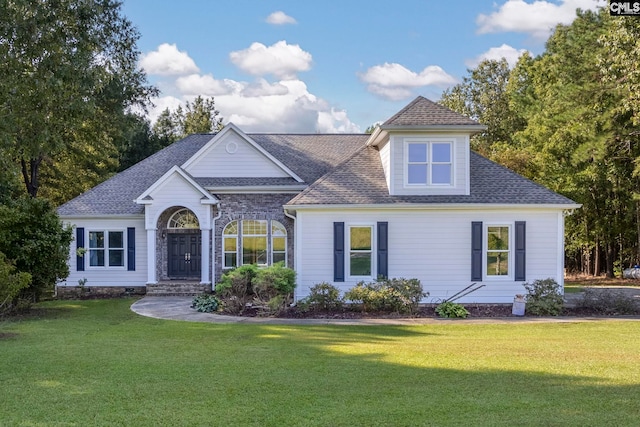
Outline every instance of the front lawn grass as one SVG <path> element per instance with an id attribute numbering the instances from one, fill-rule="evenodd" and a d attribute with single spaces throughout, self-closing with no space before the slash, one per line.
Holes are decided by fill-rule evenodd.
<path id="1" fill-rule="evenodd" d="M 57 301 L 40 304 L 37 317 L 0 322 L 0 425 L 25 426 L 434 426 L 462 425 L 483 426 L 605 426 L 636 426 L 640 417 L 640 322 L 617 320 L 565 323 L 460 324 L 452 321 L 420 326 L 304 326 L 253 324 L 210 324 L 160 320 L 141 317 L 129 311 L 130 300 Z"/>

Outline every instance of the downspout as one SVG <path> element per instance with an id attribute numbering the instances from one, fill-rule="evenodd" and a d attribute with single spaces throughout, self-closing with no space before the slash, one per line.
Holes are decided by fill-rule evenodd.
<path id="1" fill-rule="evenodd" d="M 294 228 L 294 243 L 293 241 L 294 249 L 294 263 L 293 268 L 296 272 L 296 276 L 298 276 L 298 272 L 296 266 L 298 263 L 298 250 L 299 245 L 297 243 L 298 238 L 297 221 L 297 217 L 289 213 L 285 207 L 284 212 L 285 216 L 293 220 L 294 225 L 293 230 Z M 297 301 L 297 289 L 294 289 L 294 300 L 291 305 L 295 305 Z"/>
<path id="2" fill-rule="evenodd" d="M 216 216 L 212 218 L 212 238 L 211 261 L 211 277 L 212 275 L 211 288 L 212 292 L 215 291 L 215 280 L 216 268 L 215 264 L 216 256 L 216 229 L 215 225 L 216 221 L 221 217 L 222 213 L 220 206 L 220 202 L 215 204 L 215 205 L 218 212 Z"/>

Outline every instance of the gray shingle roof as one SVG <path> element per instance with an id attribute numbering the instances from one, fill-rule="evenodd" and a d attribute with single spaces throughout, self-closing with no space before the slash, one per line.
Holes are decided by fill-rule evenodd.
<path id="1" fill-rule="evenodd" d="M 59 207 L 58 212 L 61 216 L 124 215 L 142 215 L 145 207 L 132 202 L 175 165 L 182 165 L 216 135 L 210 134 L 198 134 L 189 136 L 173 144 L 77 197 Z M 366 143 L 369 135 L 360 134 L 306 135 L 249 134 L 251 138 L 300 177 L 308 184 L 312 183 L 355 152 Z M 283 185 L 300 184 L 293 179 L 267 178 L 250 179 L 194 178 L 198 183 L 205 186 L 225 185 L 230 186 Z"/>
<path id="2" fill-rule="evenodd" d="M 369 204 L 538 204 L 576 205 L 573 201 L 547 189 L 473 152 L 470 159 L 470 195 L 390 196 L 389 194 L 378 150 L 372 147 L 366 147 L 299 194 L 288 204 L 293 205 L 346 205 Z"/>
<path id="3" fill-rule="evenodd" d="M 455 126 L 475 126 L 482 127 L 479 123 L 469 118 L 431 101 L 421 96 L 419 96 L 393 116 L 383 123 L 382 128 L 405 127 Z"/>

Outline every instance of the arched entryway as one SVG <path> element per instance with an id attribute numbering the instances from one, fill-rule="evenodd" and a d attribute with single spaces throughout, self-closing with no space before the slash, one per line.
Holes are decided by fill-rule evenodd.
<path id="1" fill-rule="evenodd" d="M 199 222 L 195 214 L 187 208 L 182 208 L 174 212 L 170 217 L 166 225 L 167 251 L 167 275 L 169 279 L 190 280 L 201 277 L 202 259 L 202 239 Z"/>

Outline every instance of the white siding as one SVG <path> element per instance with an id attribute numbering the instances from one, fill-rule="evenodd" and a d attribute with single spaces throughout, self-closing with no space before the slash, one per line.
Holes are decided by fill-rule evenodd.
<path id="1" fill-rule="evenodd" d="M 391 192 L 391 152 L 390 147 L 391 149 L 391 144 L 387 141 L 382 145 L 378 147 L 381 161 L 385 176 L 385 179 L 387 184 L 387 188 L 390 189 L 390 194 Z"/>
<path id="2" fill-rule="evenodd" d="M 392 159 L 391 172 L 391 178 L 392 182 L 390 186 L 393 195 L 461 195 L 468 194 L 468 175 L 469 139 L 467 135 L 453 134 L 425 134 L 415 135 L 410 134 L 406 135 L 395 135 L 390 138 L 389 146 L 392 151 L 389 159 Z M 409 187 L 405 185 L 405 140 L 413 138 L 423 138 L 427 139 L 432 138 L 444 139 L 453 141 L 453 186 Z"/>
<path id="3" fill-rule="evenodd" d="M 431 294 L 422 302 L 435 302 L 451 296 L 471 284 L 471 221 L 510 223 L 526 220 L 526 278 L 528 283 L 536 279 L 554 278 L 558 283 L 562 283 L 562 277 L 557 277 L 564 256 L 559 250 L 558 221 L 559 211 L 459 210 L 391 210 L 375 212 L 354 210 L 338 212 L 314 211 L 298 211 L 298 242 L 296 266 L 298 282 L 296 293 L 298 299 L 307 296 L 311 286 L 321 282 L 331 282 L 343 292 L 354 286 L 357 281 L 348 279 L 344 282 L 333 283 L 333 221 L 344 222 L 347 227 L 352 223 L 360 224 L 387 221 L 389 238 L 388 271 L 390 278 L 417 278 L 421 280 L 424 290 Z M 522 282 L 489 280 L 484 280 L 482 289 L 463 298 L 458 302 L 499 303 L 512 302 L 515 295 L 525 293 Z"/>
<path id="4" fill-rule="evenodd" d="M 85 287 L 98 286 L 145 286 L 147 277 L 147 247 L 144 217 L 133 219 L 88 219 L 70 221 L 74 226 L 73 236 L 74 240 L 71 244 L 69 261 L 70 275 L 58 286 L 78 286 L 78 280 L 87 279 Z M 99 231 L 104 230 L 123 231 L 125 240 L 124 246 L 125 258 L 124 267 L 90 267 L 87 262 L 88 254 L 85 255 L 85 271 L 77 271 L 76 258 L 76 243 L 75 239 L 77 227 L 83 227 L 85 236 L 85 248 L 88 248 L 88 231 Z M 128 227 L 135 227 L 135 271 L 127 271 L 127 231 Z"/>
<path id="5" fill-rule="evenodd" d="M 287 173 L 270 159 L 234 132 L 229 132 L 221 139 L 215 143 L 197 159 L 184 169 L 194 177 L 289 177 Z"/>

